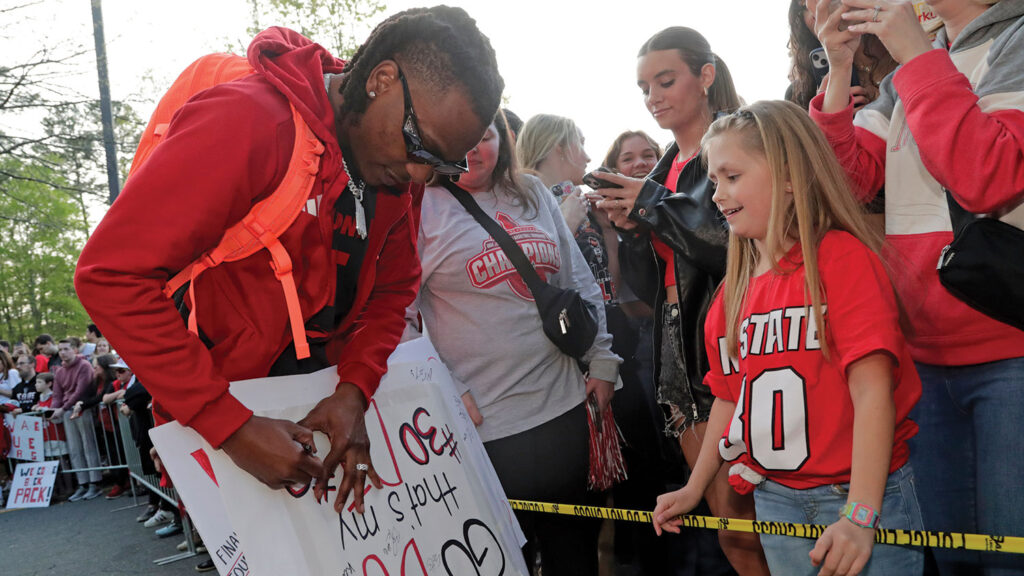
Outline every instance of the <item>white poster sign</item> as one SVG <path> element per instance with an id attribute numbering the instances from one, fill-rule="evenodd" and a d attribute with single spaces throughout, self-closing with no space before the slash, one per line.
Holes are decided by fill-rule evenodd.
<path id="1" fill-rule="evenodd" d="M 373 463 L 384 484 L 383 490 L 369 488 L 365 496 L 365 514 L 359 516 L 350 505 L 339 515 L 329 503 L 318 504 L 309 486 L 273 491 L 236 467 L 224 453 L 203 446 L 211 463 L 229 524 L 244 547 L 248 570 L 255 576 L 341 574 L 345 576 L 493 575 L 526 576 L 528 572 L 519 547 L 525 542 L 485 451 L 451 381 L 450 376 L 426 337 L 402 344 L 389 360 L 389 368 L 365 415 Z M 241 402 L 261 416 L 299 421 L 322 399 L 334 391 L 339 377 L 332 367 L 311 375 L 261 379 L 234 383 L 230 390 Z M 315 439 L 318 454 L 326 456 L 330 447 L 326 437 L 318 433 Z M 332 505 L 340 477 L 327 485 Z M 176 479 L 180 494 L 190 508 L 186 486 Z M 208 545 L 219 540 L 207 537 L 197 516 L 196 524 Z M 163 454 L 159 434 L 154 430 L 153 440 Z M 178 473 L 166 459 L 172 478 Z M 212 557 L 218 553 L 215 545 L 209 547 Z"/>
<path id="2" fill-rule="evenodd" d="M 49 507 L 58 468 L 58 461 L 46 461 L 41 463 L 19 463 L 14 472 L 6 505 L 7 509 L 18 508 Z"/>
<path id="3" fill-rule="evenodd" d="M 43 431 L 45 424 L 42 417 L 18 415 L 13 418 L 13 424 L 11 428 L 11 448 L 7 458 L 35 462 L 44 462 L 44 456 Z"/>
<path id="4" fill-rule="evenodd" d="M 151 437 L 161 457 L 161 461 L 170 473 L 177 491 L 184 502 L 193 523 L 201 535 L 217 570 L 221 576 L 248 576 L 250 572 L 239 538 L 232 528 L 228 518 L 209 456 L 210 448 L 194 430 L 182 426 L 175 421 L 150 430 Z"/>

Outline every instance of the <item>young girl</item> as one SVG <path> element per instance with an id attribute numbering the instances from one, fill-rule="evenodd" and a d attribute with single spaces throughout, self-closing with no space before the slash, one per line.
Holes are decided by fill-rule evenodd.
<path id="1" fill-rule="evenodd" d="M 703 140 L 710 178 L 717 186 L 713 199 L 730 224 L 726 278 L 708 313 L 705 335 L 711 370 L 706 379 L 715 396 L 704 445 L 689 483 L 680 490 L 660 496 L 654 514 L 655 530 L 678 532 L 681 521 L 676 517 L 693 509 L 724 459 L 732 463 L 729 482 L 740 492 L 754 492 L 758 520 L 829 525 L 817 543 L 791 536 L 760 535 L 772 574 L 825 574 L 920 574 L 924 567 L 921 549 L 884 546 L 872 550 L 876 526 L 885 528 L 922 529 L 906 442 L 918 429 L 906 416 L 921 394 L 920 383 L 899 326 L 898 306 L 888 278 L 875 250 L 878 246 L 822 133 L 798 106 L 784 102 L 758 102 L 714 123 Z"/>

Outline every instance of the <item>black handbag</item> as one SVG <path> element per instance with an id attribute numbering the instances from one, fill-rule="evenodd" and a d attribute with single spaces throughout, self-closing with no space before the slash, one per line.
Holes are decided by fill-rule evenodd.
<path id="1" fill-rule="evenodd" d="M 483 211 L 469 193 L 450 182 L 445 181 L 444 185 L 460 203 L 489 234 L 496 241 L 527 285 L 534 298 L 542 323 L 545 335 L 565 354 L 578 360 L 591 348 L 598 332 L 598 319 L 595 306 L 580 296 L 576 290 L 559 288 L 542 280 L 522 250 L 506 231 Z"/>
<path id="2" fill-rule="evenodd" d="M 953 241 L 942 250 L 937 267 L 940 282 L 953 296 L 990 317 L 1024 331 L 1024 230 L 990 217 L 977 218 L 958 204 L 950 192 L 946 190 L 954 236 Z"/>

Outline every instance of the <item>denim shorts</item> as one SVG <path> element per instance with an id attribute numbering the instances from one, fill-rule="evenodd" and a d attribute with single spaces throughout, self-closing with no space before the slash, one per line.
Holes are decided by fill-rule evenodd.
<path id="1" fill-rule="evenodd" d="M 831 525 L 839 518 L 839 512 L 847 501 L 849 484 L 825 485 L 809 489 L 793 489 L 767 479 L 754 490 L 757 521 Z M 891 474 L 887 479 L 882 506 L 880 527 L 887 529 L 922 530 L 923 526 L 912 468 L 908 463 Z M 817 541 L 792 536 L 761 534 L 760 538 L 771 573 L 797 576 L 818 574 L 819 570 L 810 561 L 809 554 Z M 871 558 L 861 573 L 862 576 L 915 576 L 923 573 L 924 557 L 922 548 L 877 544 L 872 549 Z"/>
<path id="2" fill-rule="evenodd" d="M 665 413 L 666 426 L 665 431 L 666 435 L 677 436 L 688 427 L 708 420 L 714 399 L 710 389 L 701 379 L 695 382 L 689 378 L 682 358 L 683 336 L 681 329 L 679 303 L 665 303 L 663 310 L 660 367 L 658 383 L 656 393 L 658 402 Z"/>

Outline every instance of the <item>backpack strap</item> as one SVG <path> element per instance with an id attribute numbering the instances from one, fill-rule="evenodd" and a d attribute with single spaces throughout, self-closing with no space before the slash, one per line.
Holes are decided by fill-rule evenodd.
<path id="1" fill-rule="evenodd" d="M 291 109 L 296 132 L 292 153 L 286 174 L 272 194 L 254 205 L 248 214 L 226 231 L 217 245 L 170 279 L 162 292 L 170 298 L 186 281 L 190 282 L 188 291 L 191 305 L 188 321 L 188 330 L 198 335 L 196 315 L 197 306 L 194 290 L 196 278 L 206 270 L 222 263 L 240 260 L 262 249 L 267 249 L 271 256 L 270 265 L 284 292 L 297 359 L 309 358 L 310 352 L 296 285 L 294 280 L 292 262 L 279 237 L 295 221 L 308 199 L 320 167 L 320 158 L 325 148 L 292 105 Z"/>

